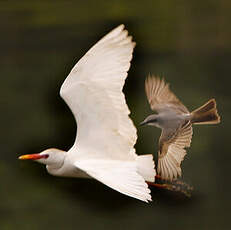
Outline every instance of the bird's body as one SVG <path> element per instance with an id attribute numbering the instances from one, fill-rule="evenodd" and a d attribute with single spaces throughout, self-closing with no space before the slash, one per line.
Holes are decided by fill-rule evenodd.
<path id="1" fill-rule="evenodd" d="M 79 177 L 92 177 L 110 187 L 124 194 L 147 202 L 151 200 L 150 191 L 145 180 L 153 182 L 155 178 L 155 170 L 152 155 L 144 155 L 138 156 L 135 151 L 134 147 L 137 138 L 136 129 L 128 115 L 130 112 L 127 106 L 122 89 L 129 69 L 133 51 L 135 44 L 122 24 L 109 33 L 93 46 L 78 62 L 71 71 L 61 87 L 60 94 L 71 110 L 77 123 L 77 134 L 75 142 L 71 149 L 67 152 L 55 149 L 49 149 L 37 154 L 32 154 L 21 156 L 20 159 L 34 159 L 41 163 L 46 164 L 47 171 L 51 174 L 56 176 Z"/>
<path id="2" fill-rule="evenodd" d="M 185 113 L 180 114 L 175 112 L 176 111 L 171 111 L 167 112 L 161 112 L 158 114 L 156 116 L 157 121 L 156 126 L 157 126 L 162 129 L 176 129 L 185 123 L 190 120 L 190 115 Z"/>
<path id="3" fill-rule="evenodd" d="M 207 103 L 190 113 L 188 110 L 170 90 L 168 84 L 156 77 L 148 77 L 146 80 L 145 85 L 147 97 L 152 109 L 153 110 L 157 111 L 157 114 L 153 114 L 147 117 L 141 124 L 141 126 L 145 124 L 161 128 L 162 132 L 159 141 L 158 162 L 157 173 L 164 179 L 171 180 L 181 175 L 181 169 L 180 165 L 186 153 L 185 148 L 190 146 L 193 131 L 192 130 L 192 124 L 215 124 L 221 121 L 216 109 L 216 103 L 214 99 L 209 100 Z"/>

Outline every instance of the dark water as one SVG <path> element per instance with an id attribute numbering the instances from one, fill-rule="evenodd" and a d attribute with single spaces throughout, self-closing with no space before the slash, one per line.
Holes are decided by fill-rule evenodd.
<path id="1" fill-rule="evenodd" d="M 24 1 L 0 1 L 0 70 L 1 82 L 0 86 L 1 120 L 1 146 L 0 169 L 1 180 L 0 193 L 0 229 L 128 229 L 230 229 L 229 221 L 231 203 L 230 194 L 230 165 L 231 159 L 229 146 L 230 128 L 230 68 L 231 46 L 230 14 L 231 6 L 230 1 L 161 1 Z M 76 126 L 71 112 L 59 96 L 59 88 L 72 67 L 81 56 L 101 37 L 114 27 L 121 23 L 125 24 L 137 43 L 132 64 L 124 90 L 133 120 L 136 125 L 151 112 L 144 93 L 144 79 L 150 73 L 164 76 L 171 84 L 172 89 L 191 111 L 213 97 L 217 100 L 219 112 L 222 118 L 222 124 L 215 126 L 195 126 L 192 145 L 183 164 L 184 180 L 195 187 L 191 199 L 179 194 L 153 189 L 153 203 L 146 204 L 122 195 L 93 180 L 69 179 L 56 178 L 47 174 L 43 166 L 32 162 L 20 162 L 16 159 L 20 154 L 36 152 L 52 147 L 68 150 L 74 141 Z M 136 147 L 138 153 L 156 153 L 159 130 L 150 128 L 138 128 L 139 138 Z"/>

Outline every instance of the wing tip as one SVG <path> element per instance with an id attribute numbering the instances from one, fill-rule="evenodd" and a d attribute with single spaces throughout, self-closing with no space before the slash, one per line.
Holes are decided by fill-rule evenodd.
<path id="1" fill-rule="evenodd" d="M 123 23 L 119 25 L 114 29 L 119 28 L 121 28 L 122 31 L 125 27 L 125 25 Z"/>
<path id="2" fill-rule="evenodd" d="M 136 162 L 134 161 L 109 160 L 103 160 L 89 159 L 87 160 L 83 160 L 75 162 L 74 165 L 78 168 L 86 172 L 90 176 L 111 188 L 123 194 L 137 199 L 146 202 L 152 201 L 151 192 L 147 184 L 144 179 L 137 171 Z"/>

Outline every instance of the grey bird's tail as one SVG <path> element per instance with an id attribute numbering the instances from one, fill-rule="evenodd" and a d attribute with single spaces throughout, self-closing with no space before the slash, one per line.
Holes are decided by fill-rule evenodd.
<path id="1" fill-rule="evenodd" d="M 216 107 L 216 103 L 215 99 L 210 99 L 209 101 L 197 109 L 191 112 L 191 122 L 195 124 L 215 124 L 220 122 L 220 117 L 218 114 Z"/>

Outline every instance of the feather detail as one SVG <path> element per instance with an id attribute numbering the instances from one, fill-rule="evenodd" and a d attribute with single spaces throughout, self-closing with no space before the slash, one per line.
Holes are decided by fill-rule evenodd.
<path id="1" fill-rule="evenodd" d="M 132 121 L 129 117 L 130 112 L 126 103 L 124 95 L 122 91 L 130 64 L 135 43 L 132 41 L 132 37 L 128 35 L 127 30 L 124 30 L 124 25 L 120 25 L 104 37 L 91 48 L 78 62 L 71 71 L 61 87 L 60 94 L 72 111 L 77 122 L 78 132 L 74 146 L 78 148 L 88 148 L 88 152 L 94 157 L 98 154 L 110 159 L 114 159 L 135 160 L 136 156 L 135 151 L 132 151 L 137 138 L 136 129 Z"/>
<path id="2" fill-rule="evenodd" d="M 167 134 L 163 132 L 162 132 L 160 140 L 160 147 L 157 172 L 163 179 L 170 180 L 174 179 L 181 176 L 181 168 L 180 166 L 183 159 L 186 154 L 186 150 L 183 148 L 191 146 L 190 145 L 192 136 L 192 126 L 190 122 L 188 122 L 188 123 L 179 129 L 174 135 L 169 138 L 171 139 L 166 139 Z"/>
<path id="3" fill-rule="evenodd" d="M 137 169 L 136 162 L 109 160 L 97 160 L 93 159 L 91 160 L 87 160 L 79 161 L 75 162 L 75 166 L 84 171 L 92 177 L 96 179 L 104 184 L 117 191 L 124 194 L 146 202 L 151 201 L 150 191 L 147 184 L 145 182 L 144 178 L 136 172 Z"/>
<path id="4" fill-rule="evenodd" d="M 171 90 L 169 88 L 169 84 L 166 84 L 164 80 L 159 78 L 159 77 L 150 76 L 146 78 L 145 85 L 146 94 L 150 105 L 152 110 L 156 110 L 158 113 L 162 111 L 173 110 L 182 113 L 189 113 L 188 109 L 184 106 Z"/>

